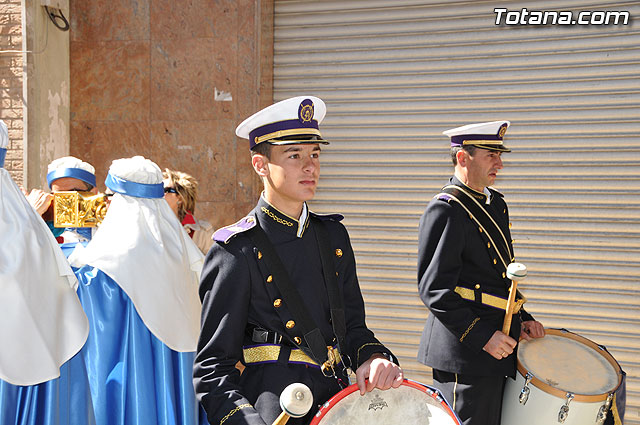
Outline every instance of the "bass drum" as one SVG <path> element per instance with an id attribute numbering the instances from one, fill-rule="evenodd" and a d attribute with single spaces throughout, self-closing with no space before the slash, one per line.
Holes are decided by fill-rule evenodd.
<path id="1" fill-rule="evenodd" d="M 376 389 L 361 396 L 356 384 L 351 385 L 337 394 L 322 406 L 309 425 L 390 425 L 394 424 L 405 425 L 461 425 L 455 414 L 437 390 L 419 383 L 405 379 L 399 388 L 394 388 L 384 391 Z"/>
<path id="2" fill-rule="evenodd" d="M 516 380 L 507 378 L 503 399 L 501 424 L 506 425 L 546 425 L 562 423 L 566 425 L 590 425 L 603 423 L 613 394 L 623 380 L 620 367 L 616 361 L 604 348 L 585 338 L 565 330 L 553 329 L 546 329 L 544 338 L 523 341 L 519 344 Z"/>

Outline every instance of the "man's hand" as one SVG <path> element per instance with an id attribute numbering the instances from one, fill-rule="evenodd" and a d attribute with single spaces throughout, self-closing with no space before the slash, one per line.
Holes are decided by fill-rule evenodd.
<path id="1" fill-rule="evenodd" d="M 505 358 L 512 354 L 515 347 L 516 347 L 517 343 L 514 339 L 500 331 L 495 331 L 493 335 L 485 345 L 482 349 L 498 360 Z"/>
<path id="2" fill-rule="evenodd" d="M 32 189 L 30 193 L 26 196 L 28 201 L 41 217 L 48 209 L 53 199 L 53 195 L 49 193 L 43 191 L 39 189 Z"/>
<path id="3" fill-rule="evenodd" d="M 356 371 L 356 380 L 361 396 L 367 392 L 371 391 L 375 388 L 386 390 L 392 388 L 396 388 L 400 386 L 404 378 L 402 369 L 397 365 L 389 360 L 379 353 L 374 353 L 371 357 L 360 366 Z"/>
<path id="4" fill-rule="evenodd" d="M 544 326 L 539 322 L 534 320 L 522 322 L 521 332 L 520 339 L 530 340 L 534 338 L 541 338 L 545 336 Z"/>

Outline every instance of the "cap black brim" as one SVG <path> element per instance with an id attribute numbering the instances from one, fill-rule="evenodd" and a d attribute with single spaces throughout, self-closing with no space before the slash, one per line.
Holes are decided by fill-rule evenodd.
<path id="1" fill-rule="evenodd" d="M 329 142 L 323 139 L 312 140 L 306 139 L 304 140 L 271 140 L 263 142 L 264 143 L 268 143 L 274 145 L 281 145 L 302 144 L 329 144 Z"/>
<path id="2" fill-rule="evenodd" d="M 474 144 L 476 145 L 471 145 L 478 148 L 487 150 L 492 151 L 508 153 L 512 151 L 507 147 L 503 145 L 490 145 Z"/>

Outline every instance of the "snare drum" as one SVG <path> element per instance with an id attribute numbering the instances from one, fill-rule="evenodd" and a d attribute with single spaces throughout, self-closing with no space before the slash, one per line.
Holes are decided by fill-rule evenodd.
<path id="1" fill-rule="evenodd" d="M 356 384 L 351 385 L 337 394 L 322 406 L 309 425 L 388 425 L 392 424 L 431 425 L 462 425 L 456 416 L 437 390 L 413 381 L 405 379 L 399 388 L 394 388 L 384 391 L 376 389 L 361 396 Z"/>
<path id="2" fill-rule="evenodd" d="M 621 369 L 616 361 L 607 351 L 588 339 L 565 330 L 547 329 L 545 338 L 523 341 L 519 344 L 516 380 L 507 379 L 503 399 L 501 423 L 505 425 L 545 425 L 563 423 L 567 425 L 577 424 L 581 425 L 602 424 L 614 393 L 622 381 Z"/>

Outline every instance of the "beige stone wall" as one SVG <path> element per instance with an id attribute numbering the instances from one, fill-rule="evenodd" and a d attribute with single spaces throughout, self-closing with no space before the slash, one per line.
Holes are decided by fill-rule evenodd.
<path id="1" fill-rule="evenodd" d="M 0 0 L 0 117 L 6 124 L 9 130 L 10 145 L 9 145 L 5 163 L 5 167 L 11 174 L 14 180 L 20 185 L 24 183 L 23 144 L 23 68 L 22 42 L 21 0 Z"/>
<path id="2" fill-rule="evenodd" d="M 58 29 L 49 18 L 40 0 L 23 0 L 23 35 L 27 52 L 24 67 L 24 100 L 26 107 L 24 111 L 24 130 L 25 188 L 47 188 L 46 177 L 48 164 L 55 159 L 69 154 L 69 141 L 70 137 L 69 122 L 70 111 L 69 74 L 69 32 Z"/>
<path id="3" fill-rule="evenodd" d="M 200 183 L 196 217 L 207 219 L 216 227 L 234 222 L 252 209 L 261 188 L 250 165 L 247 141 L 236 138 L 234 129 L 243 119 L 272 102 L 273 34 L 273 1 L 249 0 L 114 0 L 107 2 L 70 0 L 71 40 L 70 46 L 71 92 L 71 154 L 85 159 L 94 165 L 101 190 L 111 160 L 142 154 L 162 167 L 180 170 L 193 175 Z M 225 92 L 231 96 L 232 101 L 221 101 Z"/>

